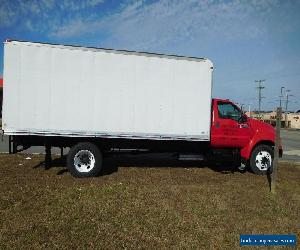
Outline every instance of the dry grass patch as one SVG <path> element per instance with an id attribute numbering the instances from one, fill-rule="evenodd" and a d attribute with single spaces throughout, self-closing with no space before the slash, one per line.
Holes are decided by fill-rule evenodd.
<path id="1" fill-rule="evenodd" d="M 33 168 L 43 160 L 42 156 L 30 156 L 32 160 L 26 160 L 24 155 L 0 155 L 0 249 L 13 248 L 17 249 L 32 248 L 95 248 L 130 249 L 141 248 L 160 249 L 173 248 L 234 249 L 239 248 L 239 234 L 295 234 L 300 235 L 300 167 L 282 163 L 280 167 L 276 198 L 270 194 L 266 177 L 248 173 L 242 174 L 237 172 L 224 174 L 205 167 L 182 168 L 160 167 L 119 167 L 117 172 L 91 179 L 75 179 L 60 166 L 46 170 L 42 167 Z"/>

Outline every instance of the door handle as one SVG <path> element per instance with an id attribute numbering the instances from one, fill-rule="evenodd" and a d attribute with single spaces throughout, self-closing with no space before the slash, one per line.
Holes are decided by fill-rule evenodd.
<path id="1" fill-rule="evenodd" d="M 241 128 L 249 128 L 249 125 L 247 124 L 239 124 L 238 127 Z"/>

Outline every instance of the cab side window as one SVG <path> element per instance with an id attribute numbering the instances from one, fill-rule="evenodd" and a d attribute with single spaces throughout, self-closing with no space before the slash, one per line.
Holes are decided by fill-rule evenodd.
<path id="1" fill-rule="evenodd" d="M 226 103 L 218 102 L 218 113 L 220 118 L 225 119 L 232 119 L 236 121 L 238 121 L 242 114 L 242 112 L 235 106 L 230 103 Z"/>

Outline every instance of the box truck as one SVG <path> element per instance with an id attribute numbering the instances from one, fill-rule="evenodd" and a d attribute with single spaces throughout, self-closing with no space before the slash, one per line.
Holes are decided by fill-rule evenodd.
<path id="1" fill-rule="evenodd" d="M 117 149 L 121 151 L 131 149 L 153 152 L 176 152 L 183 159 L 234 159 L 240 162 L 242 166 L 249 166 L 255 174 L 263 174 L 272 169 L 272 164 L 275 136 L 274 127 L 257 120 L 248 118 L 235 104 L 228 100 L 212 99 L 212 83 L 213 65 L 210 59 L 108 49 L 8 40 L 4 43 L 4 68 L 3 111 L 2 127 L 4 135 L 9 135 L 10 153 L 16 153 L 31 146 L 44 145 L 49 159 L 50 147 L 66 147 L 70 148 L 67 158 L 67 169 L 76 177 L 98 176 L 101 171 L 103 154 Z"/>

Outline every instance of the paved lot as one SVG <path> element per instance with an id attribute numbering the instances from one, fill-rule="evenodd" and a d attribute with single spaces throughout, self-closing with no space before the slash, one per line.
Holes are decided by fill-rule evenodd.
<path id="1" fill-rule="evenodd" d="M 282 160 L 286 161 L 299 162 L 300 164 L 300 130 L 283 130 L 281 131 L 281 135 L 284 151 L 284 152 Z M 3 142 L 1 139 L 0 144 L 0 152 L 8 152 L 8 137 L 4 135 L 3 140 Z M 23 152 L 26 153 L 44 153 L 44 147 L 33 147 Z M 52 151 L 53 154 L 60 154 L 60 150 L 57 148 L 53 148 Z M 67 150 L 64 151 L 67 152 Z"/>
<path id="2" fill-rule="evenodd" d="M 284 153 L 283 156 L 283 160 L 300 162 L 300 130 L 281 130 L 281 135 L 283 146 Z"/>

